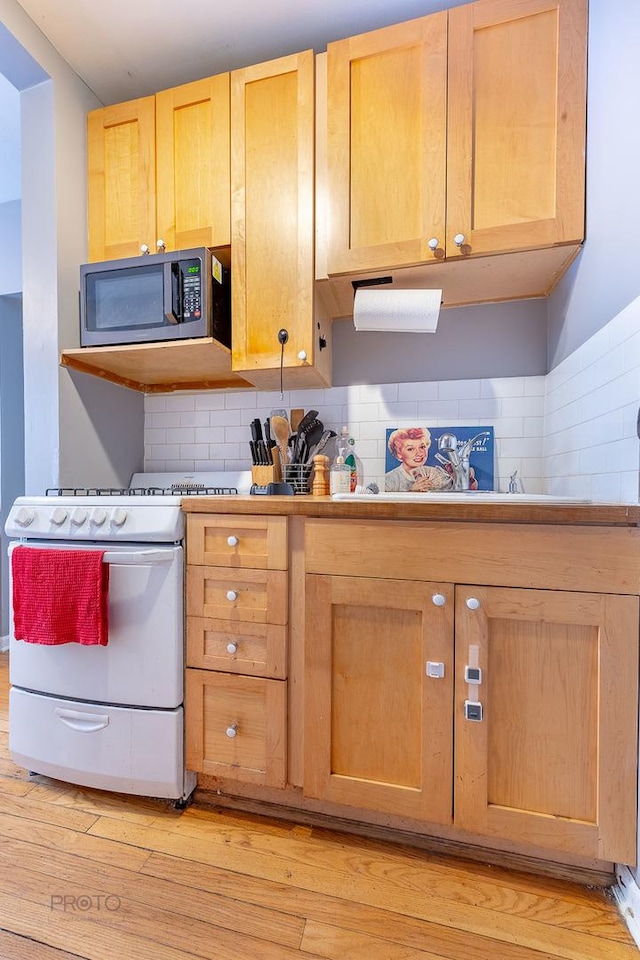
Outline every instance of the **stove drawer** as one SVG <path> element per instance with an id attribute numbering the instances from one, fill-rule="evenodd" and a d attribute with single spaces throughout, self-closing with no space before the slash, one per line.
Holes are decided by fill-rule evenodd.
<path id="1" fill-rule="evenodd" d="M 287 681 L 233 675 L 189 668 L 186 672 L 186 690 L 185 709 L 187 721 L 186 762 L 189 769 L 209 775 L 273 787 L 284 787 L 286 782 L 286 717 Z"/>
<path id="2" fill-rule="evenodd" d="M 147 710 L 109 705 L 96 705 L 37 694 L 14 687 L 10 692 L 10 729 L 9 746 L 13 761 L 28 769 L 63 781 L 106 790 L 138 795 L 168 798 L 182 798 L 184 787 L 183 748 L 183 707 L 172 710 Z"/>
<path id="3" fill-rule="evenodd" d="M 287 571 L 255 569 L 239 569 L 229 570 L 222 567 L 189 565 L 187 569 L 187 615 L 217 619 L 286 625 L 288 621 L 288 576 Z"/>
<path id="4" fill-rule="evenodd" d="M 187 518 L 187 562 L 191 564 L 241 568 L 287 570 L 287 518 L 237 515 L 189 514 Z"/>
<path id="5" fill-rule="evenodd" d="M 287 628 L 283 625 L 265 623 L 239 622 L 221 619 L 210 619 L 190 615 L 187 619 L 187 666 L 230 673 L 285 679 L 287 674 L 286 655 Z"/>

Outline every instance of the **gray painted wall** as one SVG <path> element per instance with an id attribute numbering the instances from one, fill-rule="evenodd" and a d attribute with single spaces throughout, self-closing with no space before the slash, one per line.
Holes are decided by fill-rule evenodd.
<path id="1" fill-rule="evenodd" d="M 0 250 L 2 254 L 0 258 L 0 296 L 8 294 L 19 294 L 22 289 L 22 261 L 21 220 L 21 202 L 18 198 L 11 201 L 0 203 Z"/>
<path id="2" fill-rule="evenodd" d="M 0 523 L 0 635 L 7 636 L 9 628 L 8 564 L 6 560 L 8 541 L 4 534 L 4 523 L 13 500 L 24 492 L 24 421 L 22 343 L 22 305 L 20 296 L 0 296 Z"/>
<path id="3" fill-rule="evenodd" d="M 549 330 L 548 363 L 550 370 L 568 356 L 640 294 L 640 241 L 634 233 L 640 218 L 640 123 L 638 119 L 638 93 L 640 86 L 640 4 L 629 0 L 591 0 L 589 17 L 588 116 L 586 238 L 582 251 L 549 300 Z"/>
<path id="4" fill-rule="evenodd" d="M 0 70 L 21 92 L 22 166 L 22 223 L 25 408 L 25 492 L 39 495 L 47 486 L 56 486 L 65 478 L 87 475 L 106 485 L 124 483 L 139 466 L 143 453 L 143 395 L 104 383 L 101 390 L 80 389 L 71 381 L 69 372 L 59 366 L 60 349 L 78 345 L 78 266 L 87 258 L 86 179 L 86 113 L 101 104 L 54 49 L 14 0 L 0 0 Z M 103 414 L 112 404 L 116 413 L 108 421 Z"/>
<path id="5" fill-rule="evenodd" d="M 353 384 L 384 383 L 534 375 L 546 374 L 546 299 L 441 309 L 436 333 L 398 334 L 356 331 L 351 320 L 338 321 L 333 324 L 333 384 L 337 386 Z"/>

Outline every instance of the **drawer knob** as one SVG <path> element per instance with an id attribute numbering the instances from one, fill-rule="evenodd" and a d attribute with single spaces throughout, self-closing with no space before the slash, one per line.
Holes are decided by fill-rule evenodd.
<path id="1" fill-rule="evenodd" d="M 434 605 L 439 606 L 444 606 L 446 602 L 445 596 L 439 593 L 437 593 L 432 596 L 432 601 Z"/>
<path id="2" fill-rule="evenodd" d="M 233 602 L 237 600 L 238 595 L 237 591 L 233 590 L 228 590 L 226 596 L 228 601 Z"/>
<path id="3" fill-rule="evenodd" d="M 226 728 L 226 736 L 230 738 L 236 738 L 238 731 L 238 724 L 239 723 L 235 722 L 231 724 Z"/>
<path id="4" fill-rule="evenodd" d="M 432 252 L 434 252 L 438 249 L 439 245 L 439 241 L 437 237 L 432 237 L 428 242 L 428 246 Z"/>
<path id="5" fill-rule="evenodd" d="M 480 606 L 480 602 L 477 598 L 473 597 L 468 597 L 465 602 L 468 609 L 473 610 L 477 610 Z"/>
<path id="6" fill-rule="evenodd" d="M 226 649 L 229 654 L 236 654 L 238 650 L 238 646 L 237 642 L 229 642 L 227 645 Z"/>
<path id="7" fill-rule="evenodd" d="M 232 535 L 227 538 L 227 543 L 230 547 L 234 547 L 238 545 L 239 540 L 237 536 Z"/>
<path id="8" fill-rule="evenodd" d="M 466 238 L 464 234 L 459 233 L 454 236 L 454 241 L 455 245 L 459 248 L 465 243 Z"/>

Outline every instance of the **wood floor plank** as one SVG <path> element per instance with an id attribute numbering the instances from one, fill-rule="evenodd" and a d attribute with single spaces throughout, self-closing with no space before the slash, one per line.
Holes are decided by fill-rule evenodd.
<path id="1" fill-rule="evenodd" d="M 605 942 L 609 960 L 637 960 L 637 949 L 625 944 L 480 907 L 450 901 L 405 883 L 396 870 L 391 882 L 385 882 L 384 873 L 369 861 L 361 861 L 356 869 L 346 873 L 341 865 L 334 869 L 329 861 L 321 864 L 312 854 L 307 862 L 298 848 L 300 841 L 261 836 L 257 831 L 250 837 L 248 831 L 212 830 L 204 844 L 200 838 L 100 818 L 90 829 L 90 833 L 120 842 L 222 867 L 320 893 L 329 893 L 373 906 L 389 908 L 396 912 L 493 938 L 497 941 L 522 944 L 539 951 L 552 950 L 566 960 L 602 960 L 602 949 Z"/>
<path id="2" fill-rule="evenodd" d="M 179 818 L 181 812 L 176 810 L 171 802 L 140 797 L 132 797 L 59 782 L 42 778 L 45 782 L 34 783 L 30 799 L 35 799 L 58 806 L 73 808 L 99 816 L 103 815 L 149 825 L 160 823 L 166 818 L 170 821 Z"/>
<path id="3" fill-rule="evenodd" d="M 343 960 L 347 957 L 351 960 L 369 960 L 373 957 L 384 957 L 384 960 L 445 960 L 442 955 L 411 948 L 366 934 L 355 933 L 333 925 L 310 922 L 306 925 L 301 948 L 330 960 Z"/>
<path id="4" fill-rule="evenodd" d="M 32 938 L 14 934 L 0 929 L 0 957 L 4 960 L 44 960 L 78 960 L 78 954 L 73 954 L 53 948 L 36 941 Z"/>
<path id="5" fill-rule="evenodd" d="M 98 818 L 98 814 L 92 814 L 66 806 L 61 806 L 35 799 L 32 791 L 28 796 L 22 797 L 21 802 L 18 806 L 13 798 L 0 793 L 0 815 L 5 814 L 26 819 L 32 822 L 39 822 L 61 826 L 71 831 L 86 832 L 89 828 Z"/>
<path id="6" fill-rule="evenodd" d="M 141 905 L 144 909 L 202 921 L 222 929 L 247 934 L 285 946 L 297 947 L 302 937 L 304 920 L 282 911 L 282 902 L 273 908 L 243 903 L 234 896 L 233 884 L 222 885 L 214 892 L 185 887 L 168 879 L 159 879 L 147 876 L 142 884 L 139 872 L 102 864 L 97 872 L 94 862 L 52 850 L 44 859 L 41 848 L 33 844 L 0 838 L 0 889 L 2 889 L 2 870 L 7 878 L 7 891 L 13 889 L 15 871 L 19 869 L 21 877 L 26 870 L 46 878 L 50 896 L 57 896 L 61 889 L 67 894 L 71 888 L 79 888 L 97 897 L 116 896 Z"/>
<path id="7" fill-rule="evenodd" d="M 315 837 L 311 832 L 272 831 L 268 834 L 288 839 L 299 839 L 303 844 L 301 856 L 307 861 L 320 858 L 323 863 L 331 854 L 332 868 L 339 868 L 340 861 L 347 872 L 354 857 L 362 857 L 364 850 L 371 864 L 378 863 L 380 874 L 389 875 L 392 870 L 402 869 L 401 883 L 409 890 L 421 889 L 456 902 L 480 906 L 552 924 L 560 924 L 576 930 L 631 943 L 630 934 L 621 928 L 619 914 L 616 907 L 605 899 L 603 894 L 578 899 L 575 895 L 570 899 L 560 896 L 560 883 L 554 888 L 559 896 L 547 896 L 544 880 L 529 876 L 516 877 L 511 885 L 508 873 L 497 868 L 486 872 L 476 868 L 474 864 L 456 866 L 444 862 L 422 851 L 409 851 L 376 841 L 360 842 L 336 835 Z M 248 825 L 257 821 L 238 818 L 223 811 L 205 818 L 200 811 L 189 809 L 180 819 L 157 826 L 182 835 L 192 835 L 206 840 L 214 825 L 230 831 L 246 831 Z M 265 832 L 260 823 L 260 836 Z M 286 856 L 292 855 L 287 847 Z"/>

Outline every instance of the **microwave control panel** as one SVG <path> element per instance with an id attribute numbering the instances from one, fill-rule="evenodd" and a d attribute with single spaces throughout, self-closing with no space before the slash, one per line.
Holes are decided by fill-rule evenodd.
<path id="1" fill-rule="evenodd" d="M 200 319 L 202 312 L 202 265 L 200 259 L 191 259 L 178 262 L 178 266 L 181 277 L 181 292 L 182 308 L 181 313 L 183 322 Z"/>

